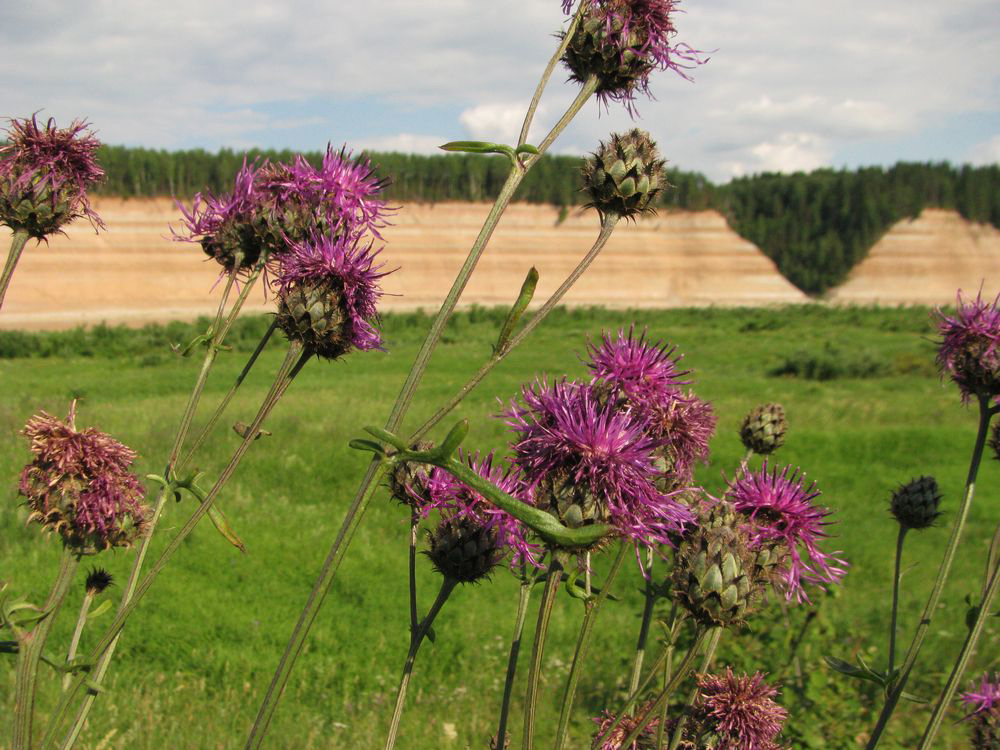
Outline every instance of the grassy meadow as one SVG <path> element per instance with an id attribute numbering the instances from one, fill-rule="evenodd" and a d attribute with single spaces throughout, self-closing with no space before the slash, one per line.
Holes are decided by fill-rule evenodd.
<path id="1" fill-rule="evenodd" d="M 881 703 L 874 686 L 834 674 L 821 659 L 825 654 L 884 668 L 896 527 L 886 510 L 891 489 L 923 473 L 936 475 L 945 496 L 938 526 L 907 535 L 899 639 L 905 649 L 937 568 L 962 488 L 976 426 L 976 409 L 963 407 L 956 388 L 936 374 L 933 321 L 927 309 L 830 309 L 819 305 L 782 309 L 710 309 L 655 311 L 559 310 L 455 411 L 472 422 L 465 448 L 503 450 L 508 437 L 495 412 L 535 375 L 582 377 L 586 340 L 634 322 L 677 346 L 694 372 L 696 393 L 713 403 L 719 422 L 710 464 L 699 469 L 698 482 L 720 494 L 743 454 L 737 432 L 743 414 L 760 402 L 781 401 L 791 426 L 776 462 L 800 466 L 823 493 L 818 500 L 836 511 L 827 550 L 842 550 L 851 567 L 842 587 L 814 595 L 815 617 L 793 604 L 785 615 L 772 599 L 743 631 L 724 634 L 715 665 L 765 671 L 783 683 L 779 700 L 791 711 L 784 738 L 794 748 L 848 748 L 863 742 Z M 264 425 L 273 435 L 256 442 L 219 501 L 249 551 L 238 553 L 206 520 L 184 545 L 128 625 L 110 674 L 110 691 L 98 699 L 79 749 L 241 748 L 265 688 L 368 459 L 346 446 L 365 424 L 382 423 L 427 327 L 426 314 L 393 314 L 383 321 L 389 353 L 354 354 L 336 363 L 311 362 Z M 139 451 L 138 473 L 160 472 L 200 361 L 172 355 L 168 341 L 184 342 L 202 329 L 177 324 L 169 328 L 0 336 L 0 580 L 37 603 L 45 598 L 61 545 L 29 525 L 16 493 L 16 477 L 30 454 L 18 430 L 40 408 L 62 417 L 73 397 L 80 398 L 78 426 L 96 425 Z M 381 491 L 368 511 L 286 692 L 266 746 L 296 750 L 382 747 L 407 645 L 407 513 Z M 397 747 L 409 750 L 483 750 L 494 732 L 516 602 L 516 580 L 502 568 L 488 584 L 458 589 L 435 622 L 436 641 L 422 646 Z M 1000 515 L 997 463 L 987 457 L 951 581 L 922 653 L 911 691 L 931 699 L 943 682 L 963 637 L 966 593 L 978 595 L 989 538 Z M 641 576 L 631 562 L 600 617 L 575 712 L 573 749 L 588 748 L 593 716 L 620 703 L 628 679 L 641 610 Z M 406 424 L 413 429 L 462 383 L 491 352 L 504 312 L 473 309 L 455 317 L 428 371 Z M 583 605 L 578 600 L 559 595 L 546 653 L 538 747 L 549 747 Z M 240 440 L 229 426 L 237 419 L 249 422 L 285 351 L 280 341 L 267 349 L 195 465 L 214 477 Z M 206 392 L 202 419 L 229 387 L 267 320 L 248 320 L 236 333 L 234 352 L 221 355 Z M 928 712 L 903 704 L 882 747 L 913 748 Z M 1000 667 L 1000 626 L 992 624 L 984 635 L 969 676 Z M 66 644 L 82 597 L 82 579 L 64 606 L 49 645 Z M 167 506 L 151 556 L 195 506 L 187 497 Z M 956 708 L 941 733 L 940 748 L 965 747 L 967 739 Z M 422 611 L 432 603 L 439 580 L 421 556 L 418 573 Z M 121 550 L 84 563 L 105 565 L 123 585 L 132 556 Z M 58 686 L 44 665 L 39 724 L 43 726 Z M 5 713 L 14 687 L 14 659 L 8 658 L 0 675 Z M 513 747 L 518 747 L 522 678 L 515 693 Z M 788 642 L 803 632 L 797 660 L 789 660 Z M 527 671 L 530 635 L 526 635 L 520 677 Z"/>

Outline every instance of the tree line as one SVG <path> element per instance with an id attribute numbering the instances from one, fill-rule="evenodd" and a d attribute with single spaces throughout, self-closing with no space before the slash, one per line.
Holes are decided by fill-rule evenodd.
<path id="1" fill-rule="evenodd" d="M 809 294 L 819 294 L 842 282 L 867 251 L 897 220 L 918 215 L 924 207 L 952 208 L 971 221 L 988 222 L 1000 229 L 1000 166 L 958 167 L 945 163 L 899 163 L 889 168 L 827 169 L 791 174 L 763 173 L 716 185 L 701 174 L 674 169 L 667 170 L 672 189 L 660 193 L 661 210 L 719 210 L 737 233 L 757 245 L 792 283 Z M 102 145 L 98 159 L 109 175 L 100 193 L 125 197 L 168 195 L 187 200 L 199 191 L 224 192 L 245 158 L 290 161 L 293 151 L 209 152 L 202 150 L 169 151 Z M 396 202 L 491 201 L 507 177 L 507 161 L 502 157 L 465 154 L 420 155 L 393 153 L 364 153 L 380 176 L 390 179 L 386 199 Z M 530 171 L 514 200 L 569 207 L 587 201 L 580 189 L 579 157 L 546 156 Z M 321 152 L 303 154 L 311 163 L 320 164 Z"/>

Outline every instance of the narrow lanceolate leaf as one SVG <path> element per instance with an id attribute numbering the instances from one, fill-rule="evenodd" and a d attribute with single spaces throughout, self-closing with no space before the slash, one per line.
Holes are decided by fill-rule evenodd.
<path id="1" fill-rule="evenodd" d="M 516 152 L 518 154 L 525 153 L 535 155 L 539 154 L 539 150 L 534 146 L 530 144 L 525 143 L 517 147 Z"/>
<path id="2" fill-rule="evenodd" d="M 515 152 L 510 146 L 495 143 L 478 141 L 453 141 L 438 147 L 442 150 L 453 152 L 480 153 L 483 154 L 494 153 L 507 155 L 513 159 Z"/>
<path id="3" fill-rule="evenodd" d="M 469 430 L 469 421 L 464 419 L 456 423 L 442 442 L 438 452 L 442 457 L 447 458 L 451 457 L 468 434 Z"/>
<path id="4" fill-rule="evenodd" d="M 88 612 L 87 617 L 88 622 L 101 616 L 111 609 L 112 603 L 109 599 L 105 599 L 100 605 Z"/>
<path id="5" fill-rule="evenodd" d="M 378 426 L 367 426 L 362 428 L 371 435 L 401 451 L 406 450 L 408 447 L 404 441 L 392 433 Z"/>
<path id="6" fill-rule="evenodd" d="M 495 355 L 501 355 L 505 353 L 508 347 L 510 339 L 519 320 L 531 301 L 539 279 L 539 275 L 536 268 L 532 267 L 527 274 L 518 296 L 507 317 L 501 330 L 497 343 L 494 348 Z"/>
<path id="7" fill-rule="evenodd" d="M 381 457 L 385 457 L 385 451 L 383 447 L 380 443 L 371 440 L 363 439 L 353 439 L 349 441 L 349 447 L 356 450 L 369 451 Z"/>
<path id="8" fill-rule="evenodd" d="M 208 515 L 215 527 L 224 538 L 243 553 L 246 553 L 246 547 L 243 542 L 233 530 L 221 509 L 215 503 L 208 508 Z"/>

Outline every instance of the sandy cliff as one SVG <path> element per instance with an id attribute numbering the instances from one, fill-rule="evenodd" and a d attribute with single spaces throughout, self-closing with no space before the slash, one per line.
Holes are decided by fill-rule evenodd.
<path id="1" fill-rule="evenodd" d="M 0 328 L 57 328 L 102 322 L 138 324 L 155 320 L 186 319 L 212 312 L 218 266 L 204 258 L 198 245 L 171 241 L 168 223 L 180 227 L 179 213 L 170 200 L 127 200 L 104 198 L 94 202 L 109 229 L 98 234 L 83 220 L 67 227 L 67 235 L 25 250 L 0 315 Z M 695 305 L 752 305 L 802 302 L 807 298 L 785 280 L 760 250 L 733 232 L 718 213 L 706 212 L 666 214 L 619 227 L 598 260 L 565 299 L 567 304 L 595 304 L 619 307 L 661 307 Z M 518 204 L 508 209 L 463 299 L 463 304 L 510 304 L 531 264 L 541 275 L 536 300 L 553 291 L 591 245 L 599 229 L 595 212 L 576 212 L 557 226 L 558 211 L 554 207 Z M 385 309 L 435 308 L 440 303 L 489 210 L 484 204 L 449 203 L 405 206 L 384 231 L 386 265 L 401 270 L 385 279 Z M 255 289 L 247 308 L 255 310 L 272 309 Z M 8 247 L 8 236 L 2 235 L 0 249 Z"/>

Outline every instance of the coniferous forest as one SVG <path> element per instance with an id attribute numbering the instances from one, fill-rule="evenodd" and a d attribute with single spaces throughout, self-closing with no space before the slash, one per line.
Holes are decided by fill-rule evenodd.
<path id="1" fill-rule="evenodd" d="M 783 174 L 763 173 L 716 186 L 701 174 L 671 169 L 668 174 L 673 189 L 661 193 L 660 210 L 719 210 L 735 231 L 761 248 L 794 285 L 815 296 L 842 282 L 867 251 L 897 220 L 918 215 L 924 207 L 952 208 L 971 221 L 990 223 L 1000 229 L 1000 166 L 958 167 L 945 163 L 899 163 L 889 168 L 867 167 L 854 170 L 821 169 L 808 173 Z M 187 199 L 199 191 L 224 192 L 243 161 L 245 155 L 226 149 L 213 153 L 202 150 L 166 151 L 103 145 L 98 158 L 109 175 L 100 192 L 124 197 L 164 195 Z M 385 194 L 391 202 L 487 201 L 497 194 L 507 173 L 502 157 L 471 155 L 418 155 L 394 153 L 366 153 L 378 173 L 392 180 Z M 575 189 L 581 159 L 565 156 L 546 156 L 528 175 L 514 199 L 569 207 L 582 202 L 582 196 Z M 291 151 L 251 151 L 247 157 L 285 161 L 294 157 Z M 320 162 L 319 152 L 305 155 L 311 162 Z"/>

